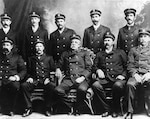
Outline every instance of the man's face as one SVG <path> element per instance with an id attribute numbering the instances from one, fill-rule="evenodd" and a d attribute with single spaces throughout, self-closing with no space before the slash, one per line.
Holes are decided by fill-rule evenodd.
<path id="1" fill-rule="evenodd" d="M 140 43 L 144 46 L 147 46 L 149 44 L 150 40 L 150 36 L 146 34 L 140 34 L 139 39 Z"/>
<path id="2" fill-rule="evenodd" d="M 100 21 L 100 17 L 101 19 L 100 15 L 96 14 L 92 14 L 94 15 L 91 15 L 91 19 L 94 25 L 97 25 Z"/>
<path id="3" fill-rule="evenodd" d="M 104 41 L 104 45 L 106 49 L 113 46 L 114 44 L 114 42 L 112 38 L 105 38 Z"/>
<path id="4" fill-rule="evenodd" d="M 13 47 L 13 45 L 12 44 L 8 42 L 4 42 L 2 45 L 4 55 L 5 54 L 6 54 L 10 53 Z"/>
<path id="5" fill-rule="evenodd" d="M 57 19 L 55 22 L 57 27 L 59 28 L 57 29 L 61 29 L 65 27 L 65 20 L 63 19 Z"/>
<path id="6" fill-rule="evenodd" d="M 31 24 L 34 26 L 38 25 L 40 21 L 40 18 L 36 17 L 31 17 Z"/>
<path id="7" fill-rule="evenodd" d="M 43 54 L 44 50 L 44 45 L 42 43 L 38 43 L 35 45 L 36 53 L 39 54 Z"/>
<path id="8" fill-rule="evenodd" d="M 1 22 L 3 27 L 6 28 L 10 26 L 11 24 L 11 20 L 9 19 L 2 19 Z"/>
<path id="9" fill-rule="evenodd" d="M 125 18 L 127 22 L 128 25 L 129 23 L 129 25 L 134 23 L 135 19 L 135 15 L 132 13 L 128 13 Z"/>
<path id="10" fill-rule="evenodd" d="M 81 45 L 81 41 L 77 39 L 73 39 L 71 42 L 71 49 L 75 50 L 79 50 L 78 49 Z"/>

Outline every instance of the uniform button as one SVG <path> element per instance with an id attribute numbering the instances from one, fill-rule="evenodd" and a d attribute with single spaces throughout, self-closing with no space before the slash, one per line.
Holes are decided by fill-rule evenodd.
<path id="1" fill-rule="evenodd" d="M 37 38 L 40 38 L 38 35 Z"/>
<path id="2" fill-rule="evenodd" d="M 59 53 L 56 54 L 59 55 Z"/>
<path id="3" fill-rule="evenodd" d="M 112 56 L 109 57 L 112 58 Z"/>
<path id="4" fill-rule="evenodd" d="M 110 75 L 113 77 L 114 77 L 114 75 Z"/>
<path id="5" fill-rule="evenodd" d="M 128 37 L 128 35 L 125 36 Z"/>
<path id="6" fill-rule="evenodd" d="M 110 70 L 112 71 L 114 69 L 111 68 Z"/>
<path id="7" fill-rule="evenodd" d="M 0 72 L 1 73 L 2 73 L 2 69 Z"/>
<path id="8" fill-rule="evenodd" d="M 112 65 L 112 61 L 110 64 Z"/>
<path id="9" fill-rule="evenodd" d="M 41 62 L 42 65 L 45 63 Z"/>
<path id="10" fill-rule="evenodd" d="M 3 78 L 1 77 L 0 77 L 1 80 Z"/>
<path id="11" fill-rule="evenodd" d="M 124 41 L 127 42 L 127 40 Z"/>
<path id="12" fill-rule="evenodd" d="M 108 63 L 105 64 L 108 65 Z"/>
<path id="13" fill-rule="evenodd" d="M 30 37 L 33 38 L 33 36 Z"/>
<path id="14" fill-rule="evenodd" d="M 72 69 L 69 70 L 72 71 Z"/>
<path id="15" fill-rule="evenodd" d="M 6 70 L 6 73 L 8 73 L 8 70 Z"/>
<path id="16" fill-rule="evenodd" d="M 59 48 L 59 46 L 56 47 Z"/>
<path id="17" fill-rule="evenodd" d="M 130 46 L 133 47 L 133 45 Z"/>
<path id="18" fill-rule="evenodd" d="M 101 51 L 102 51 L 101 47 L 100 50 Z"/>
<path id="19" fill-rule="evenodd" d="M 71 57 L 68 58 L 71 59 Z"/>
<path id="20" fill-rule="evenodd" d="M 105 58 L 108 59 L 108 57 Z"/>
<path id="21" fill-rule="evenodd" d="M 109 71 L 109 69 L 106 70 Z"/>
<path id="22" fill-rule="evenodd" d="M 7 65 L 6 68 L 9 68 Z"/>
<path id="23" fill-rule="evenodd" d="M 56 40 L 59 41 L 59 39 Z"/>
<path id="24" fill-rule="evenodd" d="M 97 35 L 100 36 L 100 34 Z"/>
<path id="25" fill-rule="evenodd" d="M 130 35 L 133 36 L 133 34 Z"/>
<path id="26" fill-rule="evenodd" d="M 133 38 L 131 41 L 133 42 Z"/>
<path id="27" fill-rule="evenodd" d="M 76 70 L 78 69 L 77 67 Z"/>
<path id="28" fill-rule="evenodd" d="M 65 45 L 62 46 L 65 47 Z"/>
<path id="29" fill-rule="evenodd" d="M 70 76 L 73 77 L 73 75 Z"/>
<path id="30" fill-rule="evenodd" d="M 35 68 L 38 69 L 38 67 Z"/>
<path id="31" fill-rule="evenodd" d="M 91 44 L 93 44 L 93 41 L 91 41 Z"/>
<path id="32" fill-rule="evenodd" d="M 9 60 L 6 61 L 9 62 Z"/>
<path id="33" fill-rule="evenodd" d="M 3 66 L 0 67 L 3 68 Z"/>
<path id="34" fill-rule="evenodd" d="M 37 61 L 36 64 L 38 65 Z"/>
<path id="35" fill-rule="evenodd" d="M 5 76 L 5 78 L 8 78 L 8 76 Z"/>
<path id="36" fill-rule="evenodd" d="M 127 45 L 124 46 L 127 47 Z"/>
<path id="37" fill-rule="evenodd" d="M 30 43 L 33 44 L 33 42 Z"/>
<path id="38" fill-rule="evenodd" d="M 41 72 L 44 73 L 44 71 Z"/>
<path id="39" fill-rule="evenodd" d="M 128 52 L 126 49 L 126 54 Z"/>
<path id="40" fill-rule="evenodd" d="M 65 40 L 65 37 L 62 38 Z"/>
<path id="41" fill-rule="evenodd" d="M 93 51 L 95 49 L 92 48 L 91 50 Z"/>
<path id="42" fill-rule="evenodd" d="M 39 73 L 38 71 L 37 74 Z"/>
<path id="43" fill-rule="evenodd" d="M 38 78 L 37 81 L 40 81 Z"/>
<path id="44" fill-rule="evenodd" d="M 96 42 L 99 43 L 99 41 Z"/>
<path id="45" fill-rule="evenodd" d="M 78 62 L 75 63 L 78 64 Z"/>
<path id="46" fill-rule="evenodd" d="M 4 61 L 1 62 L 4 63 Z"/>

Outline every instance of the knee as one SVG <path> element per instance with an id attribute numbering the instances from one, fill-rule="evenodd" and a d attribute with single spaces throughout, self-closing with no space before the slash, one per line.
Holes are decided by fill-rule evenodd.
<path id="1" fill-rule="evenodd" d="M 123 89 L 123 85 L 124 87 L 123 83 L 119 82 L 115 82 L 113 86 L 113 89 Z"/>
<path id="2" fill-rule="evenodd" d="M 101 84 L 97 81 L 95 81 L 92 85 L 93 89 L 101 89 L 102 91 L 103 88 Z"/>
<path id="3" fill-rule="evenodd" d="M 65 94 L 65 92 L 62 88 L 58 87 L 56 87 L 55 90 L 56 94 Z"/>
<path id="4" fill-rule="evenodd" d="M 80 86 L 79 85 L 78 90 L 80 92 L 86 92 L 88 87 L 86 86 L 82 86 L 84 85 Z"/>

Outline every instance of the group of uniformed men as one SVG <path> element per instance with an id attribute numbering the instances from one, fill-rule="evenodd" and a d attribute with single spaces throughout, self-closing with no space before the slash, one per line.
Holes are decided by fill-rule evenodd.
<path id="1" fill-rule="evenodd" d="M 150 80 L 150 30 L 142 29 L 135 24 L 136 14 L 136 10 L 132 8 L 124 9 L 124 11 L 127 24 L 119 30 L 117 42 L 117 49 L 115 46 L 115 36 L 113 35 L 108 27 L 102 25 L 100 20 L 102 12 L 96 9 L 89 11 L 93 25 L 84 30 L 83 45 L 81 43 L 81 39 L 79 35 L 77 35 L 75 31 L 66 27 L 65 15 L 59 13 L 55 15 L 55 22 L 57 26 L 57 30 L 50 34 L 50 39 L 48 39 L 48 32 L 40 27 L 40 15 L 33 11 L 29 16 L 30 17 L 31 25 L 26 29 L 24 37 L 18 39 L 16 34 L 11 27 L 11 17 L 7 14 L 1 14 L 1 21 L 2 27 L 0 30 L 0 73 L 1 105 L 6 105 L 2 102 L 7 102 L 8 115 L 13 116 L 14 114 L 15 105 L 17 98 L 17 92 L 21 89 L 25 102 L 25 111 L 23 115 L 24 118 L 32 113 L 32 103 L 30 99 L 31 93 L 36 86 L 40 86 L 44 88 L 46 107 L 46 116 L 51 116 L 51 107 L 58 102 L 61 102 L 65 104 L 71 109 L 72 105 L 67 97 L 67 92 L 72 88 L 77 88 L 77 102 L 75 107 L 77 110 L 78 104 L 87 96 L 85 96 L 88 90 L 93 90 L 94 94 L 94 98 L 97 98 L 99 102 L 98 105 L 103 107 L 104 113 L 102 113 L 102 117 L 106 117 L 112 114 L 112 117 L 118 117 L 120 113 L 120 105 L 119 103 L 121 96 L 125 96 L 127 100 L 127 113 L 124 119 L 132 119 L 134 108 L 135 92 L 139 84 L 146 85 L 148 87 Z M 107 103 L 105 89 L 107 86 L 112 88 L 113 103 L 112 107 Z M 50 72 L 54 71 L 57 78 L 62 80 L 59 85 L 54 85 L 51 81 Z M 91 52 L 97 55 L 92 62 L 91 58 Z M 18 42 L 23 43 L 22 47 L 18 46 Z M 150 116 L 150 110 L 147 110 L 147 115 Z M 17 50 L 21 51 L 19 56 Z M 95 73 L 95 78 L 91 75 Z"/>

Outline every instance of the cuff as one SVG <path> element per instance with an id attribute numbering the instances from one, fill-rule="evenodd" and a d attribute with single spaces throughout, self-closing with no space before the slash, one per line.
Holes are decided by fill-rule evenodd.
<path id="1" fill-rule="evenodd" d="M 20 81 L 20 77 L 18 75 L 14 75 L 14 76 L 16 79 L 16 81 Z"/>

